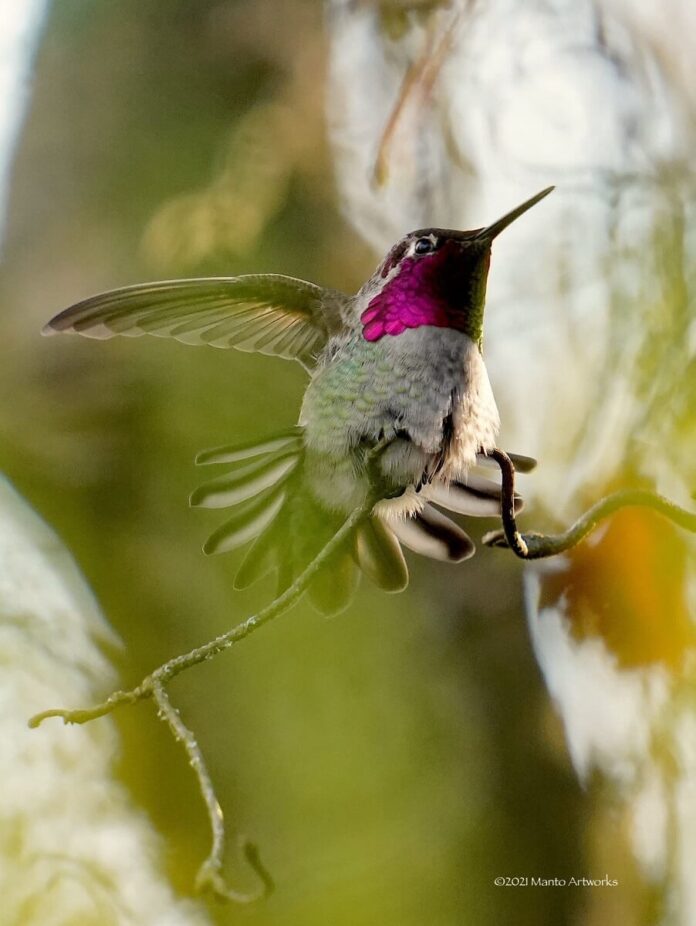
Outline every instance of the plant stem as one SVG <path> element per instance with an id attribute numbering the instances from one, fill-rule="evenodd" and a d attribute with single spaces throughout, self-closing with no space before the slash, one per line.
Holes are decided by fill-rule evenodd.
<path id="1" fill-rule="evenodd" d="M 624 507 L 647 507 L 654 510 L 689 532 L 696 533 L 696 513 L 690 512 L 656 493 L 640 489 L 630 489 L 620 490 L 598 501 L 572 525 L 561 533 L 547 535 L 535 532 L 521 533 L 518 529 L 514 512 L 514 467 L 509 457 L 503 451 L 493 450 L 490 455 L 500 466 L 502 477 L 502 491 L 501 514 L 504 529 L 490 532 L 483 537 L 484 545 L 510 548 L 518 557 L 526 560 L 543 558 L 560 554 L 575 546 L 589 534 L 600 522 Z"/>
<path id="2" fill-rule="evenodd" d="M 243 893 L 229 888 L 221 875 L 225 845 L 225 830 L 223 813 L 202 753 L 193 733 L 184 723 L 177 709 L 173 706 L 161 682 L 153 682 L 152 697 L 158 708 L 158 716 L 167 724 L 175 739 L 181 742 L 188 756 L 190 764 L 196 776 L 209 818 L 212 836 L 211 848 L 208 856 L 199 868 L 195 886 L 199 892 L 210 891 L 220 899 L 248 905 L 267 896 L 274 890 L 272 878 L 261 862 L 255 845 L 242 836 L 239 840 L 241 850 L 247 862 L 257 875 L 260 883 L 259 888 L 252 893 Z"/>
<path id="3" fill-rule="evenodd" d="M 29 726 L 34 729 L 49 717 L 61 717 L 66 724 L 82 724 L 110 713 L 119 707 L 153 697 L 155 687 L 161 688 L 179 674 L 192 666 L 211 659 L 290 609 L 302 595 L 318 571 L 337 549 L 342 545 L 358 523 L 369 514 L 376 501 L 371 494 L 364 503 L 353 511 L 333 537 L 286 591 L 259 612 L 212 640 L 186 653 L 172 658 L 158 667 L 133 689 L 115 691 L 104 701 L 88 709 L 50 709 L 34 715 L 29 721 Z"/>

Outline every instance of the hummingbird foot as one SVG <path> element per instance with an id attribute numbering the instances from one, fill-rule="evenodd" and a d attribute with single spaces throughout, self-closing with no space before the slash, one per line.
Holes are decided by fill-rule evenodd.
<path id="1" fill-rule="evenodd" d="M 518 531 L 514 531 L 509 538 L 504 529 L 500 530 L 489 532 L 483 536 L 482 542 L 485 546 L 507 548 L 512 549 L 518 557 L 525 559 L 532 558 L 530 549 L 527 541 L 531 535 L 528 534 L 524 535 Z"/>
<path id="2" fill-rule="evenodd" d="M 485 533 L 481 541 L 483 545 L 492 548 L 499 548 L 512 549 L 520 558 L 529 559 L 538 558 L 539 555 L 552 555 L 538 553 L 539 546 L 546 538 L 544 534 L 537 532 L 522 533 L 518 531 L 514 531 L 514 545 L 509 542 L 505 529 L 499 529 Z"/>
<path id="3" fill-rule="evenodd" d="M 492 548 L 510 548 L 505 535 L 505 531 L 501 529 L 496 529 L 498 530 L 490 531 L 483 535 L 482 540 L 483 545 Z"/>
<path id="4" fill-rule="evenodd" d="M 396 498 L 403 494 L 406 487 L 400 486 L 395 487 L 386 480 L 382 471 L 380 463 L 386 450 L 399 438 L 395 436 L 388 437 L 383 435 L 376 444 L 370 448 L 365 457 L 365 470 L 367 474 L 371 492 L 378 502 L 383 499 Z"/>
<path id="5" fill-rule="evenodd" d="M 514 469 L 509 459 L 502 451 L 495 451 L 503 476 L 503 497 L 502 506 L 503 528 L 487 533 L 482 539 L 483 544 L 489 547 L 510 548 L 519 557 L 527 560 L 543 558 L 558 555 L 574 547 L 596 528 L 600 522 L 626 507 L 647 507 L 657 512 L 686 531 L 696 534 L 696 513 L 683 508 L 659 494 L 643 489 L 625 489 L 617 491 L 599 500 L 565 531 L 557 534 L 545 534 L 537 532 L 520 533 L 517 528 L 510 501 L 514 478 Z"/>
<path id="6" fill-rule="evenodd" d="M 496 448 L 489 452 L 489 456 L 499 465 L 502 477 L 501 494 L 501 515 L 503 523 L 503 529 L 502 533 L 505 541 L 504 545 L 512 549 L 518 557 L 525 559 L 530 558 L 530 550 L 526 540 L 517 527 L 515 512 L 515 467 L 509 456 L 503 451 Z M 483 538 L 483 544 L 501 546 L 499 542 L 489 534 Z"/>

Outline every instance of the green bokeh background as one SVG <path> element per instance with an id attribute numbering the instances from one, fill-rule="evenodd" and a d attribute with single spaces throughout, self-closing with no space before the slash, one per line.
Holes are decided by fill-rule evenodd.
<path id="1" fill-rule="evenodd" d="M 187 509 L 186 497 L 200 479 L 192 459 L 203 448 L 264 434 L 295 423 L 306 378 L 299 365 L 247 354 L 193 348 L 152 339 L 105 342 L 39 338 L 40 327 L 55 311 L 97 290 L 156 277 L 275 270 L 354 290 L 378 261 L 340 218 L 323 120 L 325 51 L 320 2 L 127 0 L 117 3 L 60 0 L 52 6 L 36 65 L 31 104 L 15 163 L 0 290 L 3 361 L 0 371 L 0 467 L 69 545 L 126 648 L 114 656 L 125 684 L 135 683 L 153 666 L 218 634 L 258 608 L 267 596 L 262 586 L 240 595 L 231 589 L 237 555 L 206 560 L 199 548 L 220 517 Z M 491 883 L 496 875 L 585 876 L 583 823 L 596 794 L 577 785 L 529 645 L 522 609 L 519 565 L 510 557 L 487 550 L 458 568 L 410 559 L 413 580 L 407 593 L 393 598 L 364 586 L 351 610 L 328 622 L 302 604 L 235 650 L 177 680 L 171 693 L 204 749 L 230 827 L 255 838 L 278 886 L 270 901 L 245 910 L 210 904 L 218 923 L 413 926 L 462 923 L 555 926 L 580 914 L 585 901 L 581 892 L 500 889 Z M 180 892 L 190 893 L 197 866 L 208 851 L 207 820 L 184 755 L 146 705 L 116 716 L 124 740 L 119 772 L 163 836 L 169 873 Z M 230 874 L 242 887 L 249 873 L 231 857 Z M 195 229 L 178 218 L 196 213 Z"/>

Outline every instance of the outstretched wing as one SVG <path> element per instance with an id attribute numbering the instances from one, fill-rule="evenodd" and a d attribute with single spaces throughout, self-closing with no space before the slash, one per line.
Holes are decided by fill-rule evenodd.
<path id="1" fill-rule="evenodd" d="M 298 360 L 305 366 L 310 365 L 330 334 L 339 329 L 341 318 L 340 311 L 347 298 L 344 294 L 322 288 L 309 282 L 281 275 L 265 274 L 223 278 L 207 278 L 147 283 L 117 289 L 91 297 L 63 311 L 48 322 L 42 333 L 75 332 L 87 337 L 103 339 L 119 335 L 135 337 L 146 334 L 173 338 L 184 343 L 252 351 Z"/>

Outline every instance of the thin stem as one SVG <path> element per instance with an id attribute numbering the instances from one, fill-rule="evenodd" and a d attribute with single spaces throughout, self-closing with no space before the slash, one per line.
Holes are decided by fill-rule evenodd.
<path id="1" fill-rule="evenodd" d="M 373 182 L 378 187 L 384 186 L 388 178 L 388 171 L 391 148 L 396 136 L 399 125 L 405 111 L 413 96 L 417 91 L 424 100 L 431 94 L 439 73 L 455 38 L 462 12 L 458 9 L 444 28 L 442 35 L 438 38 L 435 32 L 437 21 L 432 18 L 427 31 L 425 49 L 419 58 L 415 60 L 407 70 L 399 90 L 397 99 L 389 115 L 380 139 L 376 158 L 372 173 Z"/>
<path id="2" fill-rule="evenodd" d="M 359 522 L 369 515 L 379 495 L 371 491 L 361 506 L 355 509 L 328 543 L 285 592 L 263 609 L 220 636 L 189 652 L 173 658 L 157 668 L 133 689 L 116 691 L 103 702 L 87 709 L 51 709 L 33 716 L 28 723 L 33 729 L 49 717 L 61 717 L 66 724 L 82 724 L 110 713 L 121 706 L 152 698 L 158 709 L 158 715 L 168 726 L 175 738 L 182 743 L 198 781 L 210 822 L 212 837 L 211 851 L 199 870 L 196 881 L 197 890 L 211 890 L 219 899 L 248 904 L 268 895 L 273 889 L 272 878 L 261 862 L 256 845 L 244 838 L 240 840 L 241 852 L 259 880 L 259 888 L 253 893 L 243 893 L 228 887 L 221 873 L 225 842 L 225 831 L 223 814 L 201 751 L 193 734 L 186 726 L 166 693 L 165 687 L 171 679 L 195 664 L 211 659 L 291 608 L 302 595 L 320 568 L 345 541 Z"/>
<path id="3" fill-rule="evenodd" d="M 212 843 L 210 853 L 200 867 L 196 880 L 196 887 L 199 892 L 211 891 L 221 899 L 247 905 L 268 896 L 273 890 L 272 878 L 261 862 L 255 844 L 240 836 L 240 845 L 245 858 L 256 874 L 260 883 L 258 889 L 252 893 L 243 893 L 228 887 L 221 875 L 225 843 L 225 830 L 223 813 L 217 798 L 212 781 L 199 746 L 191 730 L 184 724 L 178 711 L 172 704 L 161 682 L 155 681 L 152 686 L 152 697 L 158 709 L 158 716 L 167 724 L 175 739 L 182 743 L 197 780 L 207 811 L 211 827 Z"/>
<path id="4" fill-rule="evenodd" d="M 490 455 L 500 466 L 502 478 L 502 491 L 501 514 L 504 529 L 490 532 L 483 537 L 483 543 L 489 546 L 508 547 L 521 559 L 536 559 L 557 555 L 575 546 L 597 527 L 600 522 L 624 507 L 646 507 L 656 511 L 687 531 L 696 533 L 696 513 L 684 509 L 660 495 L 647 490 L 633 489 L 620 490 L 598 501 L 564 532 L 547 535 L 535 532 L 521 533 L 517 526 L 514 511 L 514 467 L 508 456 L 500 450 L 495 450 Z"/>
<path id="5" fill-rule="evenodd" d="M 168 726 L 173 735 L 184 746 L 197 779 L 208 814 L 212 835 L 211 851 L 198 872 L 196 883 L 198 890 L 210 890 L 221 899 L 247 904 L 268 895 L 273 889 L 272 878 L 261 862 L 256 846 L 245 838 L 240 839 L 241 852 L 261 883 L 255 894 L 245 894 L 229 888 L 221 875 L 225 838 L 224 817 L 201 751 L 193 734 L 186 726 L 166 693 L 166 686 L 171 679 L 192 666 L 212 658 L 230 647 L 291 608 L 307 588 L 319 570 L 345 542 L 356 526 L 369 515 L 382 493 L 377 488 L 381 480 L 377 463 L 390 441 L 384 439 L 367 454 L 365 462 L 370 486 L 363 503 L 352 512 L 337 532 L 287 590 L 262 610 L 213 640 L 185 654 L 170 659 L 147 676 L 134 689 L 115 691 L 103 702 L 87 709 L 50 709 L 35 715 L 28 722 L 33 729 L 49 717 L 61 717 L 65 723 L 82 724 L 110 713 L 121 706 L 152 698 L 158 709 L 158 715 Z"/>
<path id="6" fill-rule="evenodd" d="M 358 523 L 367 516 L 374 506 L 376 497 L 371 493 L 360 507 L 355 509 L 327 544 L 285 592 L 256 614 L 251 616 L 225 633 L 197 648 L 168 660 L 143 679 L 141 683 L 133 689 L 113 692 L 105 701 L 86 709 L 50 709 L 32 716 L 28 723 L 31 728 L 37 727 L 45 720 L 51 717 L 61 717 L 66 724 L 82 724 L 110 713 L 120 707 L 153 697 L 155 686 L 162 687 L 179 674 L 194 665 L 211 659 L 291 608 L 302 595 L 317 573 L 337 549 L 342 545 Z"/>

